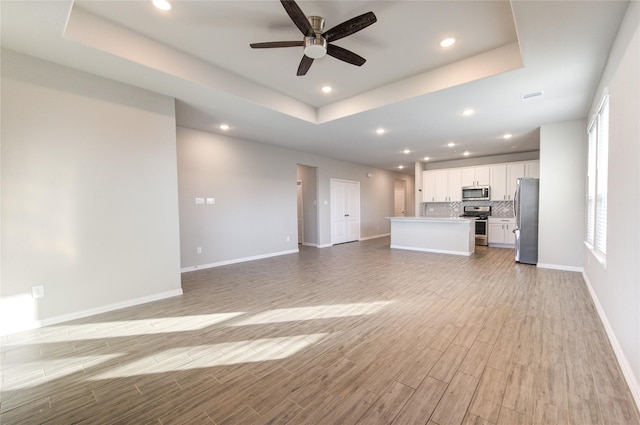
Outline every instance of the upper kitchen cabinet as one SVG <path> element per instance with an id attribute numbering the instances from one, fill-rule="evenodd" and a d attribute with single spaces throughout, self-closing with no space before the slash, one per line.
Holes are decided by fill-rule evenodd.
<path id="1" fill-rule="evenodd" d="M 435 202 L 436 192 L 436 171 L 423 171 L 423 202 Z"/>
<path id="2" fill-rule="evenodd" d="M 525 162 L 525 176 L 528 177 L 536 178 L 540 178 L 540 164 L 539 160 L 535 160 L 537 161 L 531 161 Z"/>
<path id="3" fill-rule="evenodd" d="M 539 178 L 539 160 L 531 161 L 503 164 L 491 165 L 491 199 L 494 201 L 509 201 L 513 200 L 517 179 L 521 177 L 532 177 Z"/>
<path id="4" fill-rule="evenodd" d="M 423 202 L 461 202 L 462 173 L 460 169 L 445 169 L 441 170 L 423 171 Z"/>
<path id="5" fill-rule="evenodd" d="M 490 167 L 490 178 L 491 200 L 494 201 L 498 201 L 507 200 L 507 168 L 506 164 L 498 164 Z"/>
<path id="6" fill-rule="evenodd" d="M 483 186 L 490 185 L 490 166 L 481 166 L 477 167 L 461 168 L 462 187 L 473 186 Z"/>
<path id="7" fill-rule="evenodd" d="M 519 162 L 496 164 L 474 167 L 469 167 L 423 171 L 423 202 L 461 202 L 462 187 L 473 186 L 482 186 L 489 185 L 491 189 L 491 201 L 513 201 L 517 179 L 521 177 L 530 177 L 539 178 L 539 160 Z"/>

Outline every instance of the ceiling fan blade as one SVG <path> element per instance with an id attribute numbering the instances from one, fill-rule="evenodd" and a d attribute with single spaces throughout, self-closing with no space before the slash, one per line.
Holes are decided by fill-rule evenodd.
<path id="1" fill-rule="evenodd" d="M 322 35 L 328 42 L 338 40 L 359 31 L 376 22 L 377 18 L 373 12 L 367 12 L 344 22 L 324 32 Z"/>
<path id="2" fill-rule="evenodd" d="M 277 41 L 275 42 L 269 42 L 251 43 L 250 46 L 252 48 L 272 48 L 293 47 L 299 47 L 304 46 L 304 41 Z"/>
<path id="3" fill-rule="evenodd" d="M 314 60 L 314 59 L 309 57 L 305 55 L 303 55 L 302 59 L 299 65 L 296 76 L 304 76 L 307 72 L 312 64 Z"/>
<path id="4" fill-rule="evenodd" d="M 348 50 L 341 47 L 335 45 L 329 44 L 327 47 L 327 54 L 335 58 L 357 66 L 361 66 L 367 61 L 364 58 Z"/>
<path id="5" fill-rule="evenodd" d="M 281 4 L 282 4 L 285 10 L 293 22 L 305 36 L 312 36 L 315 34 L 313 28 L 310 23 L 308 19 L 304 13 L 296 3 L 295 1 L 291 0 L 281 0 Z"/>

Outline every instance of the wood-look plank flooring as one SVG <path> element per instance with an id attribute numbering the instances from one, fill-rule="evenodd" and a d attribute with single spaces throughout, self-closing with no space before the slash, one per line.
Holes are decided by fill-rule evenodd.
<path id="1" fill-rule="evenodd" d="M 184 295 L 2 338 L 2 383 L 0 424 L 296 424 L 549 425 L 640 425 L 637 411 L 580 274 L 515 264 L 512 250 L 481 247 L 470 257 L 390 250 L 388 237 L 319 249 L 302 247 L 300 253 L 183 274 Z"/>

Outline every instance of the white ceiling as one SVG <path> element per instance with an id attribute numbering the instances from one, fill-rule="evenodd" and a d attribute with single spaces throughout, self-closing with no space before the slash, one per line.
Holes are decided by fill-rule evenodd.
<path id="1" fill-rule="evenodd" d="M 295 76 L 302 53 L 302 48 L 251 49 L 248 43 L 303 39 L 279 1 L 173 1 L 173 10 L 161 13 L 147 1 L 1 1 L 2 47 L 175 97 L 177 124 L 216 133 L 224 133 L 217 127 L 224 122 L 232 126 L 227 135 L 393 170 L 402 163 L 411 174 L 414 162 L 428 155 L 432 161 L 459 159 L 465 149 L 474 157 L 538 150 L 538 129 L 542 124 L 584 118 L 628 2 L 615 0 L 593 1 L 298 1 L 305 14 L 325 17 L 325 30 L 362 13 L 373 11 L 379 21 L 361 31 L 334 43 L 368 59 L 360 68 L 327 56 L 315 61 L 305 77 Z M 437 43 L 446 36 L 455 36 L 459 42 L 445 50 Z M 520 95 L 543 90 L 543 96 L 522 102 Z M 328 96 L 319 90 L 326 83 L 335 89 Z M 465 107 L 476 110 L 470 118 L 461 116 Z M 515 136 L 506 142 L 501 136 L 507 131 Z M 383 136 L 374 132 L 379 126 L 387 130 Z M 452 149 L 446 146 L 451 140 L 457 144 Z"/>

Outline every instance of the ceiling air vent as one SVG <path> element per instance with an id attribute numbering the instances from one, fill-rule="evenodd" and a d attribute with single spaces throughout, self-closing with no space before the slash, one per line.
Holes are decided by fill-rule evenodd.
<path id="1" fill-rule="evenodd" d="M 533 92 L 521 95 L 521 100 L 524 101 L 525 101 L 542 96 L 545 93 L 542 91 L 535 91 L 537 92 Z"/>

